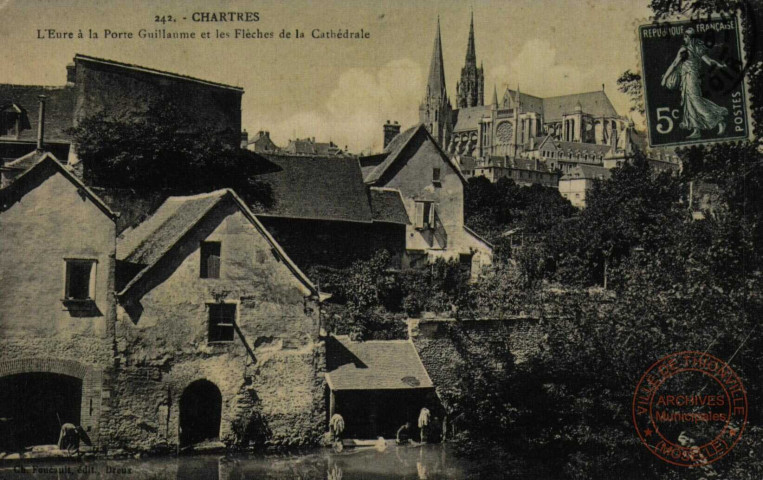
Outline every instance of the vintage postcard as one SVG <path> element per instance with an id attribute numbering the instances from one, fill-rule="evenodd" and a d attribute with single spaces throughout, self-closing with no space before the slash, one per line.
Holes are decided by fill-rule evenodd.
<path id="1" fill-rule="evenodd" d="M 0 478 L 161 479 L 688 479 L 763 479 L 763 327 L 763 151 L 760 144 L 763 4 L 749 0 L 292 0 L 141 0 L 0 0 Z"/>

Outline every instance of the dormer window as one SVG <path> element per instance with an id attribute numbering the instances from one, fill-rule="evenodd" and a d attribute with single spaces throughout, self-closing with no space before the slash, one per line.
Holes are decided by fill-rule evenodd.
<path id="1" fill-rule="evenodd" d="M 6 106 L 0 110 L 0 137 L 9 137 L 18 138 L 21 126 L 21 115 L 23 111 L 17 106 L 13 104 Z"/>

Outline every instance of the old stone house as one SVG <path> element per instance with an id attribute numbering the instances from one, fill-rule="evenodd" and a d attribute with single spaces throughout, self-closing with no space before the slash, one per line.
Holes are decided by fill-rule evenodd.
<path id="1" fill-rule="evenodd" d="M 355 261 L 369 258 L 376 251 L 386 249 L 393 258 L 393 267 L 400 267 L 405 248 L 406 226 L 410 223 L 400 192 L 392 189 L 369 188 L 364 182 L 358 159 L 354 157 L 271 154 L 265 156 L 268 164 L 257 178 L 269 186 L 272 194 L 272 203 L 256 215 L 299 266 L 305 268 L 315 265 L 346 267 Z"/>
<path id="2" fill-rule="evenodd" d="M 116 353 L 119 367 L 111 427 L 116 441 L 146 449 L 162 445 L 189 446 L 205 440 L 219 439 L 229 445 L 233 443 L 266 442 L 283 445 L 304 445 L 313 443 L 325 429 L 323 371 L 325 363 L 324 346 L 319 337 L 319 294 L 313 285 L 236 194 L 228 189 L 187 197 L 170 197 L 148 220 L 120 235 L 116 254 L 120 263 L 119 308 L 116 329 Z"/>
<path id="3" fill-rule="evenodd" d="M 406 229 L 406 252 L 403 264 L 412 266 L 441 258 L 460 261 L 474 272 L 492 262 L 492 245 L 464 225 L 464 187 L 467 181 L 454 161 L 442 151 L 424 125 L 420 124 L 399 134 L 391 140 L 382 153 L 361 158 L 360 162 L 366 184 L 373 187 L 394 189 L 400 192 L 411 223 Z"/>
<path id="4" fill-rule="evenodd" d="M 94 443 L 100 446 L 104 441 L 103 423 L 109 397 L 108 374 L 113 362 L 113 350 L 115 307 L 114 287 L 116 215 L 49 152 L 36 152 L 36 161 L 10 185 L 0 190 L 0 326 L 0 414 L 3 432 L 0 451 L 20 449 L 28 445 L 57 443 L 61 422 L 82 425 Z"/>

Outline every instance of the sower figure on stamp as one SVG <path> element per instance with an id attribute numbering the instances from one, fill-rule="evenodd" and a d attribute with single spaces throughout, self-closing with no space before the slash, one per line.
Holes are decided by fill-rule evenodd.
<path id="1" fill-rule="evenodd" d="M 694 36 L 696 32 L 693 28 L 688 28 L 684 33 L 684 44 L 679 50 L 675 59 L 662 77 L 661 85 L 672 90 L 680 87 L 682 108 L 682 116 L 680 127 L 691 132 L 687 138 L 692 139 L 700 138 L 700 130 L 709 130 L 718 127 L 718 135 L 722 135 L 726 128 L 727 108 L 719 106 L 710 100 L 702 96 L 701 85 L 701 73 L 702 63 L 719 68 L 727 68 L 725 64 L 718 62 L 708 56 L 708 49 L 702 41 Z"/>

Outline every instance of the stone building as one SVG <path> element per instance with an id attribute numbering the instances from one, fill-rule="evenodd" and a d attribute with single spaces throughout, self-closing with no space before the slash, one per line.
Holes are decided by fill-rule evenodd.
<path id="1" fill-rule="evenodd" d="M 124 116 L 144 112 L 152 103 L 171 103 L 199 125 L 214 130 L 222 138 L 237 146 L 241 140 L 241 98 L 244 92 L 242 88 L 150 68 L 78 54 L 66 68 L 66 85 L 53 87 L 29 85 L 0 84 L 0 159 L 16 159 L 35 149 L 39 116 L 38 96 L 45 96 L 45 128 L 46 148 L 64 162 L 76 164 L 76 152 L 71 148 L 71 138 L 67 131 L 82 119 L 98 112 L 111 116 Z"/>
<path id="2" fill-rule="evenodd" d="M 224 444 L 260 442 L 283 445 L 310 445 L 325 431 L 323 370 L 325 364 L 324 343 L 319 339 L 320 299 L 316 288 L 288 256 L 239 197 L 229 189 L 187 197 L 170 197 L 147 221 L 121 234 L 116 251 L 119 263 L 119 306 L 116 327 L 116 354 L 119 367 L 110 427 L 114 442 L 144 449 L 165 445 L 189 446 L 203 441 L 222 440 Z"/>
<path id="3" fill-rule="evenodd" d="M 2 451 L 23 450 L 24 446 L 57 443 L 61 422 L 67 422 L 82 426 L 96 446 L 104 445 L 107 436 L 103 429 L 110 392 L 108 378 L 113 361 L 115 306 L 115 214 L 49 152 L 39 152 L 36 161 L 10 185 L 0 189 L 0 277 L 3 285 L 0 291 L 0 415 L 3 419 Z"/>
<path id="4" fill-rule="evenodd" d="M 257 213 L 258 217 L 299 266 L 306 269 L 314 264 L 342 268 L 358 260 L 367 259 L 377 251 L 385 248 L 392 256 L 392 267 L 400 268 L 405 248 L 406 228 L 410 222 L 399 191 L 369 188 L 364 182 L 358 158 L 348 156 L 328 156 L 288 155 L 281 153 L 264 156 L 269 164 L 257 179 L 268 185 L 272 191 L 273 203 Z"/>
<path id="5" fill-rule="evenodd" d="M 457 260 L 468 266 L 475 275 L 483 266 L 492 263 L 492 246 L 464 225 L 464 187 L 466 180 L 453 159 L 443 152 L 424 124 L 420 124 L 397 135 L 387 146 L 382 153 L 361 158 L 360 163 L 366 184 L 373 187 L 391 188 L 400 191 L 411 224 L 406 227 L 404 264 L 411 266 L 441 258 Z"/>
<path id="6" fill-rule="evenodd" d="M 269 131 L 260 130 L 253 139 L 247 142 L 245 148 L 256 153 L 275 153 L 281 149 L 271 140 Z"/>
<path id="7" fill-rule="evenodd" d="M 611 171 L 604 167 L 592 165 L 578 165 L 570 171 L 562 176 L 559 181 L 559 191 L 562 196 L 570 201 L 574 207 L 585 208 L 587 195 L 592 188 L 595 182 L 607 180 L 611 179 Z"/>

